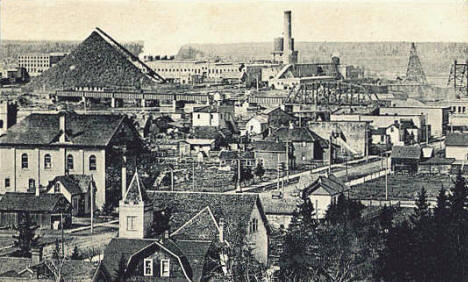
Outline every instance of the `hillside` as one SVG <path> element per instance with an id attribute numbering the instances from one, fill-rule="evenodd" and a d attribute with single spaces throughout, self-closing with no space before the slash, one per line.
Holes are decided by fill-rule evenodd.
<path id="1" fill-rule="evenodd" d="M 410 46 L 410 42 L 295 42 L 296 50 L 299 50 L 299 54 L 300 62 L 329 62 L 331 54 L 338 53 L 343 64 L 360 65 L 370 72 L 377 72 L 381 74 L 405 74 L 409 56 Z M 249 61 L 253 59 L 270 59 L 270 53 L 272 49 L 272 43 L 265 42 L 263 43 L 210 44 L 191 44 L 182 46 L 177 56 L 178 59 L 186 59 L 190 58 L 188 53 L 197 54 L 197 59 L 200 59 L 200 54 L 204 54 L 204 58 L 210 58 L 219 57 L 223 60 L 242 61 Z M 427 43 L 416 43 L 416 48 L 425 71 L 428 76 L 444 76 L 448 77 L 451 65 L 454 59 L 461 61 L 468 59 L 468 43 L 441 43 L 429 42 Z"/>

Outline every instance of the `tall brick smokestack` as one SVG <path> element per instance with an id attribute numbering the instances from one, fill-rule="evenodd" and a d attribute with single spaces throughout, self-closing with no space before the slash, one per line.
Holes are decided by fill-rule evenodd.
<path id="1" fill-rule="evenodd" d="M 284 40 L 284 50 L 286 51 L 293 50 L 292 47 L 292 40 L 291 21 L 291 11 L 285 11 L 284 14 L 284 28 L 283 32 Z"/>

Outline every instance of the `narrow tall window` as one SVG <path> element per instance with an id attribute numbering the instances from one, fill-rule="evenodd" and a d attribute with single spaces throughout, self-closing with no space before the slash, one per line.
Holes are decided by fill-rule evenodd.
<path id="1" fill-rule="evenodd" d="M 10 186 L 10 178 L 5 178 L 5 182 L 4 185 L 5 183 L 5 188 L 9 188 Z"/>
<path id="2" fill-rule="evenodd" d="M 170 260 L 168 259 L 161 259 L 161 270 L 160 268 L 161 277 L 170 277 Z"/>
<path id="3" fill-rule="evenodd" d="M 89 158 L 89 168 L 90 172 L 92 169 L 93 171 L 96 170 L 97 167 L 96 162 L 96 157 L 95 155 L 91 155 Z"/>
<path id="4" fill-rule="evenodd" d="M 23 169 L 28 168 L 28 155 L 25 153 L 23 153 L 21 157 L 21 166 Z"/>
<path id="5" fill-rule="evenodd" d="M 73 157 L 70 153 L 67 157 L 67 169 L 69 170 L 73 170 L 74 168 L 74 164 Z"/>
<path id="6" fill-rule="evenodd" d="M 135 231 L 136 229 L 136 216 L 127 216 L 127 231 Z"/>
<path id="7" fill-rule="evenodd" d="M 54 193 L 60 193 L 60 185 L 58 182 L 54 184 Z"/>
<path id="8" fill-rule="evenodd" d="M 44 168 L 46 169 L 50 169 L 51 167 L 51 158 L 50 154 L 46 154 L 44 157 Z"/>
<path id="9" fill-rule="evenodd" d="M 35 180 L 33 179 L 29 179 L 29 188 L 31 189 L 35 189 Z"/>
<path id="10" fill-rule="evenodd" d="M 152 276 L 153 274 L 153 259 L 149 258 L 145 259 L 144 260 L 144 276 Z"/>

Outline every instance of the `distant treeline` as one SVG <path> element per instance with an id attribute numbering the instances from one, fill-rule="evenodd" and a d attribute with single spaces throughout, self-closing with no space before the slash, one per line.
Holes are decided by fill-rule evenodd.
<path id="1" fill-rule="evenodd" d="M 411 42 L 296 42 L 295 49 L 299 51 L 299 57 L 301 62 L 329 62 L 332 54 L 338 54 L 343 64 L 360 65 L 370 72 L 405 73 L 407 66 Z M 260 43 L 215 44 L 192 44 L 181 47 L 177 56 L 178 59 L 198 59 L 215 58 L 219 57 L 223 60 L 244 61 L 267 59 L 271 59 L 272 43 Z M 416 43 L 417 51 L 426 73 L 428 76 L 448 75 L 450 67 L 454 60 L 464 61 L 468 59 L 468 43 L 444 43 L 429 42 L 425 43 Z"/>
<path id="2" fill-rule="evenodd" d="M 60 52 L 64 52 L 68 53 L 79 45 L 81 41 L 29 41 L 7 40 L 2 40 L 0 43 L 0 63 L 7 64 L 16 63 L 18 55 L 30 53 L 43 53 Z M 138 56 L 142 52 L 143 48 L 143 42 L 139 41 L 134 42 L 130 42 L 124 43 L 122 45 L 135 55 Z"/>

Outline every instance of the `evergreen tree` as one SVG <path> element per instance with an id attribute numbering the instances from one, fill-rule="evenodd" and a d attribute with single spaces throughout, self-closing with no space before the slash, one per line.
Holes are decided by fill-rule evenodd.
<path id="1" fill-rule="evenodd" d="M 116 269 L 115 273 L 115 277 L 114 281 L 117 282 L 124 282 L 126 281 L 127 273 L 127 261 L 124 256 L 123 254 L 122 254 L 119 260 L 118 268 Z"/>
<path id="2" fill-rule="evenodd" d="M 391 228 L 392 228 L 393 224 L 394 211 L 392 207 L 388 207 L 387 205 L 384 205 L 379 214 L 379 219 L 378 217 L 380 227 L 381 229 L 384 233 L 388 233 Z"/>
<path id="3" fill-rule="evenodd" d="M 302 204 L 300 204 L 294 214 L 284 238 L 283 251 L 281 254 L 279 262 L 280 270 L 280 277 L 285 281 L 309 281 L 309 278 L 317 275 L 316 262 L 316 258 L 315 253 L 317 244 L 315 239 L 316 230 L 316 226 L 314 218 L 314 210 L 311 202 L 306 198 Z"/>
<path id="4" fill-rule="evenodd" d="M 450 197 L 449 196 L 450 208 L 450 224 L 449 228 L 450 236 L 452 260 L 451 267 L 451 274 L 453 275 L 453 279 L 460 281 L 466 278 L 468 274 L 468 198 L 468 194 L 465 180 L 459 172 L 455 184 Z"/>
<path id="5" fill-rule="evenodd" d="M 75 260 L 79 260 L 83 259 L 83 257 L 80 252 L 77 246 L 75 246 L 70 257 L 70 259 Z"/>
<path id="6" fill-rule="evenodd" d="M 263 177 L 265 173 L 265 168 L 264 170 L 263 166 L 261 162 L 259 162 L 256 167 L 255 170 L 255 174 L 258 178 L 262 178 Z"/>
<path id="7" fill-rule="evenodd" d="M 17 230 L 17 234 L 13 236 L 14 240 L 14 245 L 19 249 L 16 255 L 23 257 L 28 257 L 32 254 L 30 252 L 32 247 L 36 246 L 40 237 L 35 235 L 35 230 L 39 227 L 31 222 L 29 213 L 23 212 L 18 213 L 19 222 L 15 229 Z"/>
<path id="8" fill-rule="evenodd" d="M 427 194 L 425 189 L 421 188 L 420 192 L 418 193 L 418 197 L 415 203 L 416 205 L 412 218 L 413 223 L 417 225 L 425 223 L 429 220 L 431 215 L 431 211 L 429 209 L 429 205 L 427 201 Z"/>

